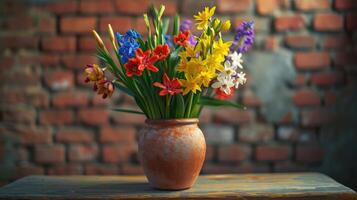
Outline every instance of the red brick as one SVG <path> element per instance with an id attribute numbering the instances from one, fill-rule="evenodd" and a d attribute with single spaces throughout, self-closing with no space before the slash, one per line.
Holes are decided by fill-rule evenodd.
<path id="1" fill-rule="evenodd" d="M 123 166 L 122 164 L 121 170 L 121 174 L 130 175 L 144 175 L 144 173 L 143 169 L 141 165 L 125 164 Z"/>
<path id="2" fill-rule="evenodd" d="M 258 146 L 256 149 L 256 159 L 259 161 L 272 161 L 287 160 L 290 156 L 290 147 L 287 145 L 273 145 L 275 146 L 269 145 L 270 146 L 265 145 L 263 146 Z"/>
<path id="3" fill-rule="evenodd" d="M 276 17 L 274 22 L 275 28 L 278 31 L 297 30 L 304 28 L 305 24 L 304 18 L 300 15 L 292 15 L 290 16 L 284 16 Z"/>
<path id="4" fill-rule="evenodd" d="M 144 124 L 144 122 L 146 118 L 144 115 L 137 115 L 128 113 L 124 113 L 118 112 L 117 113 L 113 112 L 112 115 L 112 117 L 115 123 L 121 124 L 140 125 Z"/>
<path id="5" fill-rule="evenodd" d="M 319 127 L 329 122 L 334 118 L 334 114 L 324 109 L 320 108 L 314 108 L 316 109 L 307 110 L 303 110 L 301 113 L 301 125 L 304 127 L 312 128 L 315 127 Z"/>
<path id="6" fill-rule="evenodd" d="M 301 86 L 305 85 L 306 81 L 306 78 L 304 74 L 298 74 L 296 77 L 294 82 L 296 86 Z"/>
<path id="7" fill-rule="evenodd" d="M 115 127 L 117 128 L 111 127 L 103 127 L 100 132 L 100 141 L 102 142 L 124 143 L 128 144 L 129 143 L 135 143 L 135 137 L 136 131 L 134 128 L 130 127 Z"/>
<path id="8" fill-rule="evenodd" d="M 89 64 L 97 63 L 97 58 L 92 54 L 70 54 L 66 55 L 63 55 L 61 59 L 64 65 L 69 68 L 76 69 L 80 69 L 84 70 L 84 69 L 88 63 Z M 94 41 L 94 38 L 93 39 Z"/>
<path id="9" fill-rule="evenodd" d="M 331 61 L 330 58 L 329 54 L 324 52 L 306 52 L 308 53 L 303 52 L 299 52 L 295 54 L 295 58 L 294 59 L 296 68 L 300 70 L 313 70 L 325 68 L 329 66 Z"/>
<path id="10" fill-rule="evenodd" d="M 257 0 L 256 4 L 256 8 L 259 14 L 262 15 L 272 14 L 274 11 L 278 9 L 280 5 L 279 6 L 280 1 L 276 0 Z"/>
<path id="11" fill-rule="evenodd" d="M 329 36 L 325 38 L 322 45 L 324 49 L 333 50 L 340 50 L 345 49 L 351 46 L 352 43 L 350 39 L 344 36 Z"/>
<path id="12" fill-rule="evenodd" d="M 97 157 L 98 153 L 98 147 L 95 145 L 94 144 L 90 145 L 86 144 L 86 145 L 81 144 L 77 144 L 75 145 L 71 145 L 69 148 L 69 160 L 72 161 L 92 161 Z"/>
<path id="13" fill-rule="evenodd" d="M 94 139 L 94 135 L 92 131 L 87 130 L 79 128 L 60 128 L 56 134 L 56 141 L 59 142 L 78 143 L 89 143 L 93 141 Z"/>
<path id="14" fill-rule="evenodd" d="M 68 107 L 73 107 L 73 106 L 77 107 L 82 106 L 86 106 L 88 103 L 88 96 L 86 92 L 78 91 L 63 91 L 65 92 L 60 92 L 55 94 L 53 97 L 52 102 L 55 107 L 63 108 Z"/>
<path id="15" fill-rule="evenodd" d="M 133 145 L 126 145 L 122 144 L 124 145 L 104 145 L 102 151 L 102 153 L 103 161 L 109 163 L 124 163 L 129 161 L 129 159 L 134 152 L 135 154 L 135 148 L 137 148 Z"/>
<path id="16" fill-rule="evenodd" d="M 335 92 L 331 92 L 329 91 L 325 93 L 325 99 L 324 97 L 325 105 L 330 106 L 335 104 L 337 100 L 337 94 Z"/>
<path id="17" fill-rule="evenodd" d="M 31 16 L 24 14 L 20 15 L 10 16 L 6 18 L 4 18 L 2 19 L 2 23 L 1 25 L 3 29 L 1 30 L 12 31 L 29 31 L 33 30 L 34 26 L 33 19 Z"/>
<path id="18" fill-rule="evenodd" d="M 322 73 L 317 73 L 312 75 L 311 79 L 312 83 L 318 86 L 331 86 L 342 82 L 343 80 L 343 76 L 341 73 L 335 72 L 320 72 Z"/>
<path id="19" fill-rule="evenodd" d="M 314 18 L 313 25 L 315 30 L 320 31 L 339 31 L 343 29 L 343 19 L 341 15 L 330 13 L 322 13 L 320 14 L 316 14 Z"/>
<path id="20" fill-rule="evenodd" d="M 275 51 L 276 50 L 279 48 L 279 42 L 277 38 L 273 36 L 269 36 L 271 37 L 268 37 L 265 39 L 264 48 L 267 50 Z"/>
<path id="21" fill-rule="evenodd" d="M 357 28 L 357 14 L 348 14 L 346 18 L 347 29 L 351 31 L 354 30 L 356 30 Z"/>
<path id="22" fill-rule="evenodd" d="M 204 174 L 224 174 L 243 173 L 260 173 L 265 172 L 265 173 L 269 172 L 269 167 L 268 165 L 264 163 L 258 163 L 260 164 L 245 162 L 244 163 L 240 163 L 236 165 L 228 164 L 210 164 L 208 163 L 204 165 L 202 170 Z"/>
<path id="23" fill-rule="evenodd" d="M 354 0 L 335 0 L 335 4 L 334 4 L 336 9 L 339 10 L 347 10 L 357 8 L 357 2 Z"/>
<path id="24" fill-rule="evenodd" d="M 61 32 L 66 33 L 79 33 L 83 34 L 84 33 L 88 34 L 92 34 L 92 30 L 95 30 L 96 28 L 96 18 L 94 17 L 62 17 L 60 23 L 60 28 Z"/>
<path id="25" fill-rule="evenodd" d="M 248 145 L 238 144 L 232 144 L 230 145 L 220 146 L 218 150 L 218 160 L 221 162 L 238 162 L 243 161 L 247 159 L 249 159 L 250 153 L 251 155 L 251 150 L 249 146 Z"/>
<path id="26" fill-rule="evenodd" d="M 245 110 L 232 109 L 226 108 L 222 108 L 217 111 L 214 116 L 214 120 L 215 122 L 224 123 L 248 123 L 253 121 L 254 117 L 255 117 L 253 112 Z"/>
<path id="27" fill-rule="evenodd" d="M 251 143 L 262 142 L 266 142 L 271 141 L 274 137 L 274 128 L 271 126 L 266 124 L 258 123 L 252 123 L 248 124 L 240 126 L 238 134 L 239 141 Z"/>
<path id="28" fill-rule="evenodd" d="M 80 36 L 79 39 L 79 51 L 84 52 L 90 52 L 94 53 L 96 50 L 97 43 L 96 42 L 94 37 L 92 36 Z"/>
<path id="29" fill-rule="evenodd" d="M 41 145 L 35 146 L 35 161 L 39 163 L 46 164 L 50 164 L 61 163 L 65 161 L 65 150 L 64 146 L 56 144 L 57 145 Z"/>
<path id="30" fill-rule="evenodd" d="M 117 11 L 122 13 L 129 14 L 136 14 L 141 15 L 149 10 L 150 2 L 147 0 L 125 1 L 127 0 L 115 0 L 115 6 Z"/>
<path id="31" fill-rule="evenodd" d="M 111 101 L 111 99 L 109 98 L 103 99 L 101 95 L 93 94 L 92 98 L 91 99 L 91 103 L 95 106 L 99 106 L 108 105 Z"/>
<path id="32" fill-rule="evenodd" d="M 57 14 L 73 13 L 77 12 L 78 9 L 78 5 L 77 1 L 73 0 L 64 0 L 66 1 L 53 2 L 46 4 L 45 8 L 50 11 Z"/>
<path id="33" fill-rule="evenodd" d="M 261 99 L 250 90 L 245 90 L 243 94 L 242 104 L 248 107 L 260 107 L 262 104 Z"/>
<path id="34" fill-rule="evenodd" d="M 100 164 L 88 163 L 90 164 L 88 164 L 84 166 L 85 174 L 88 175 L 117 175 L 119 171 L 118 167 L 116 165 Z"/>
<path id="35" fill-rule="evenodd" d="M 330 8 L 330 5 L 329 0 L 312 0 L 314 1 L 308 0 L 295 0 L 295 5 L 297 9 L 304 11 L 321 10 L 325 10 Z"/>
<path id="36" fill-rule="evenodd" d="M 48 71 L 44 73 L 45 82 L 47 85 L 49 87 L 54 90 L 62 90 L 67 89 L 73 87 L 74 81 L 74 77 L 73 72 L 69 71 L 58 70 L 54 71 Z"/>
<path id="37" fill-rule="evenodd" d="M 285 162 L 280 162 L 274 163 L 274 172 L 305 172 L 311 170 L 305 165 L 301 165 L 301 164 L 289 161 L 283 161 Z"/>
<path id="38" fill-rule="evenodd" d="M 215 149 L 214 145 L 208 145 L 210 144 L 206 145 L 206 149 L 205 162 L 209 161 L 213 161 L 215 159 L 216 155 L 216 147 Z"/>
<path id="39" fill-rule="evenodd" d="M 21 144 L 48 144 L 52 142 L 52 131 L 50 128 L 46 127 L 32 127 L 34 126 L 29 127 L 17 126 L 15 131 L 16 133 L 16 135 L 18 135 L 20 140 L 19 140 Z"/>
<path id="40" fill-rule="evenodd" d="M 45 16 L 47 17 L 40 17 L 38 23 L 38 32 L 41 33 L 50 34 L 54 34 L 56 31 L 56 19 L 53 17 Z"/>
<path id="41" fill-rule="evenodd" d="M 73 114 L 71 111 L 67 110 L 48 110 L 46 111 L 42 111 L 40 114 L 39 119 L 41 124 L 50 125 L 61 125 L 68 124 L 72 123 L 74 119 Z"/>
<path id="42" fill-rule="evenodd" d="M 99 1 L 95 0 L 81 0 L 79 5 L 79 9 L 81 13 L 90 14 L 97 14 L 101 13 L 102 14 L 113 13 L 114 11 L 114 6 L 112 1 L 110 0 L 103 0 Z"/>
<path id="43" fill-rule="evenodd" d="M 78 175 L 82 174 L 82 166 L 78 164 L 63 164 L 59 165 L 53 166 L 48 169 L 48 175 Z"/>
<path id="44" fill-rule="evenodd" d="M 293 95 L 293 100 L 295 104 L 295 105 L 300 106 L 304 106 L 319 105 L 320 103 L 320 97 L 318 93 L 312 90 L 308 89 L 302 89 L 300 90 L 295 92 L 294 97 Z"/>
<path id="45" fill-rule="evenodd" d="M 50 67 L 59 65 L 59 60 L 60 62 L 59 56 L 56 54 L 52 54 L 42 53 L 39 57 L 39 63 L 44 67 Z"/>
<path id="46" fill-rule="evenodd" d="M 1 36 L 0 39 L 0 50 L 11 49 L 11 50 L 28 49 L 37 49 L 39 44 L 39 39 L 38 37 L 30 36 Z"/>
<path id="47" fill-rule="evenodd" d="M 69 36 L 55 36 L 51 37 L 47 37 L 43 38 L 41 42 L 43 50 L 47 51 L 56 52 L 74 52 L 76 48 L 76 42 L 75 37 Z"/>
<path id="48" fill-rule="evenodd" d="M 318 145 L 314 146 L 306 146 L 299 145 L 296 149 L 296 160 L 299 162 L 309 162 L 307 163 L 316 162 L 320 162 L 323 160 L 324 154 L 324 150 L 319 146 Z"/>
<path id="49" fill-rule="evenodd" d="M 285 44 L 289 47 L 299 49 L 311 49 L 315 47 L 315 40 L 313 37 L 305 35 L 290 35 L 285 38 Z"/>
<path id="50" fill-rule="evenodd" d="M 31 124 L 35 124 L 36 117 L 36 113 L 34 109 L 32 108 L 16 107 L 7 107 L 1 109 L 2 115 L 2 119 L 1 117 L 2 122 L 5 122 L 16 123 L 16 125 L 23 124 L 29 125 Z"/>
<path id="51" fill-rule="evenodd" d="M 217 8 L 218 12 L 223 13 L 236 13 L 248 11 L 251 7 L 252 3 L 251 0 L 238 0 L 240 1 L 232 0 L 218 0 L 217 3 Z"/>
<path id="52" fill-rule="evenodd" d="M 114 31 L 124 33 L 129 29 L 135 28 L 134 19 L 133 19 L 129 17 L 104 17 L 100 18 L 100 31 L 105 32 L 108 30 L 108 24 L 111 24 Z"/>
<path id="53" fill-rule="evenodd" d="M 15 153 L 14 151 L 15 155 L 16 161 L 20 162 L 24 162 L 28 161 L 29 157 L 29 153 L 27 149 L 22 147 L 18 147 L 15 151 Z M 1 152 L 0 154 L 0 158 L 2 158 Z"/>
<path id="54" fill-rule="evenodd" d="M 105 109 L 89 108 L 91 109 L 83 109 L 79 110 L 78 115 L 78 120 L 82 122 L 89 125 L 103 125 L 108 123 L 108 116 L 109 118 L 108 111 Z"/>
<path id="55" fill-rule="evenodd" d="M 352 52 L 345 52 L 341 51 L 343 52 L 337 52 L 336 54 L 335 65 L 339 67 L 346 68 L 347 68 L 352 65 L 356 65 L 357 63 L 356 54 Z"/>
<path id="56" fill-rule="evenodd" d="M 19 178 L 31 175 L 41 175 L 45 174 L 45 171 L 43 167 L 31 164 L 24 164 L 26 165 L 22 165 L 16 166 L 15 171 L 13 175 L 14 177 L 12 178 Z"/>

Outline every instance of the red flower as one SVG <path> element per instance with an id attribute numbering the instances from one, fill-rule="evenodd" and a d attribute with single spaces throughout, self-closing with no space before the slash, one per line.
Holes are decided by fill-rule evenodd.
<path id="1" fill-rule="evenodd" d="M 153 65 L 158 59 L 158 57 L 157 55 L 151 56 L 151 52 L 152 51 L 148 50 L 144 52 L 143 52 L 141 48 L 138 48 L 136 51 L 136 58 L 141 60 L 141 62 L 138 67 L 138 69 L 142 71 L 146 68 L 151 71 L 156 72 L 160 71 L 159 70 L 158 68 Z"/>
<path id="2" fill-rule="evenodd" d="M 189 36 L 190 32 L 188 31 L 182 32 L 180 31 L 178 35 L 179 36 L 174 36 L 174 43 L 180 46 L 185 46 L 189 41 Z"/>
<path id="3" fill-rule="evenodd" d="M 176 78 L 174 78 L 171 82 L 170 80 L 166 73 L 163 76 L 163 84 L 158 82 L 153 83 L 153 85 L 157 87 L 162 88 L 162 89 L 159 93 L 160 96 L 164 96 L 168 94 L 173 95 L 176 93 L 178 93 L 177 94 L 182 92 L 181 85 L 178 79 Z"/>
<path id="4" fill-rule="evenodd" d="M 112 82 L 107 80 L 101 80 L 96 83 L 94 88 L 97 93 L 103 96 L 101 97 L 104 99 L 109 96 L 110 97 L 111 97 L 114 91 L 114 87 Z"/>
<path id="5" fill-rule="evenodd" d="M 137 58 L 130 58 L 126 64 L 124 66 L 126 70 L 126 74 L 128 77 L 132 77 L 134 75 L 139 76 L 143 75 L 142 74 L 143 69 L 140 69 L 141 61 L 141 59 Z"/>
<path id="6" fill-rule="evenodd" d="M 230 92 L 231 93 L 227 94 L 221 90 L 219 89 L 221 88 L 216 88 L 215 91 L 217 99 L 224 100 L 232 97 L 234 92 L 234 87 L 232 87 L 230 88 Z"/>
<path id="7" fill-rule="evenodd" d="M 165 45 L 158 45 L 154 50 L 154 55 L 157 55 L 159 60 L 163 60 L 169 55 L 170 51 L 169 47 L 166 43 Z"/>

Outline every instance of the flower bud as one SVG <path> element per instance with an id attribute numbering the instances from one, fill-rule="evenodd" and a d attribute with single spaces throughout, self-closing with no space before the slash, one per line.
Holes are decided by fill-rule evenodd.
<path id="1" fill-rule="evenodd" d="M 105 50 L 105 46 L 102 39 L 100 37 L 98 33 L 94 30 L 92 31 L 95 38 L 97 42 L 97 44 L 99 47 L 100 48 L 103 50 Z"/>
<path id="2" fill-rule="evenodd" d="M 101 80 L 96 83 L 96 90 L 99 95 L 103 95 L 102 96 L 103 99 L 107 97 L 111 97 L 114 91 L 114 86 L 112 82 L 108 80 Z"/>
<path id="3" fill-rule="evenodd" d="M 104 73 L 102 69 L 96 64 L 92 64 L 94 65 L 87 65 L 87 66 L 84 71 L 86 76 L 85 82 L 89 82 L 92 81 L 94 82 L 105 79 L 104 78 Z"/>
<path id="4" fill-rule="evenodd" d="M 229 30 L 231 26 L 231 24 L 230 20 L 225 21 L 222 25 L 221 30 L 223 32 L 229 31 Z"/>
<path id="5" fill-rule="evenodd" d="M 111 41 L 115 49 L 116 52 L 117 50 L 115 39 L 114 32 L 112 28 L 111 24 L 108 24 L 108 30 L 110 38 Z"/>
<path id="6" fill-rule="evenodd" d="M 221 22 L 219 19 L 215 18 L 212 24 L 213 29 L 218 30 L 219 26 L 220 26 Z"/>

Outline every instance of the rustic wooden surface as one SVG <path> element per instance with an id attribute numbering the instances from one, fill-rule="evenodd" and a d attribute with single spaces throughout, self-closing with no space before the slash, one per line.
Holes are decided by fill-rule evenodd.
<path id="1" fill-rule="evenodd" d="M 319 199 L 324 200 L 357 199 L 356 193 L 352 190 L 336 182 L 330 178 L 322 174 L 314 173 L 287 173 L 285 174 L 255 174 L 233 175 L 211 175 L 201 176 L 192 189 L 181 191 L 162 191 L 151 188 L 143 176 L 28 176 L 1 188 L 0 191 L 0 199 L 156 199 L 257 199 Z"/>

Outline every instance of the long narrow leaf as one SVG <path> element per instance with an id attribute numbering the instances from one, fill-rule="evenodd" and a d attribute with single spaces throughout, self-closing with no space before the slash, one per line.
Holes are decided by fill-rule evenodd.
<path id="1" fill-rule="evenodd" d="M 124 112 L 128 113 L 137 114 L 144 115 L 144 113 L 139 111 L 131 110 L 129 109 L 115 108 L 111 110 L 119 112 Z"/>
<path id="2" fill-rule="evenodd" d="M 134 96 L 134 94 L 131 90 L 117 82 L 114 82 L 114 86 L 117 88 L 130 96 Z"/>
<path id="3" fill-rule="evenodd" d="M 233 107 L 241 109 L 246 109 L 246 107 L 242 105 L 228 101 L 223 100 L 215 99 L 211 97 L 205 96 L 201 96 L 201 97 L 198 103 L 201 105 L 206 106 L 214 106 L 214 107 L 218 106 L 222 106 Z"/>

